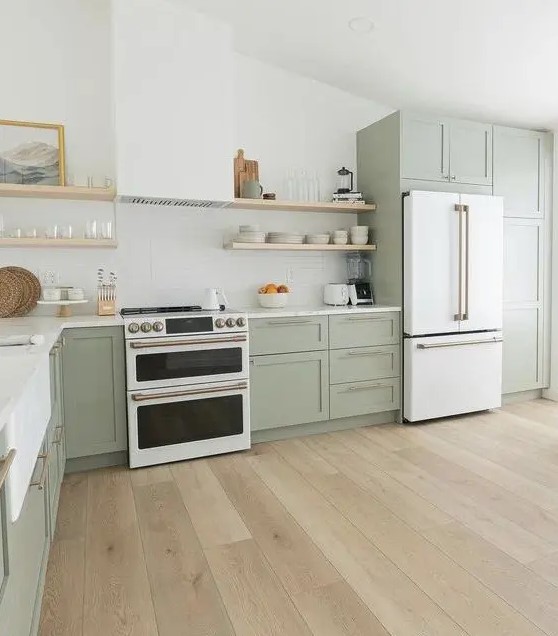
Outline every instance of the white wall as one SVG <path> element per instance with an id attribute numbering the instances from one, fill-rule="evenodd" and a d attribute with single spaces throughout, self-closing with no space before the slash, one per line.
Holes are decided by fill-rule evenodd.
<path id="1" fill-rule="evenodd" d="M 113 175 L 113 120 L 110 73 L 110 0 L 18 0 L 3 3 L 0 24 L 0 48 L 3 60 L 0 94 L 0 119 L 8 119 L 60 123 L 66 126 L 67 174 L 102 177 Z"/>
<path id="2" fill-rule="evenodd" d="M 118 272 L 121 305 L 199 302 L 204 287 L 224 286 L 233 305 L 254 304 L 256 288 L 267 281 L 284 282 L 289 271 L 293 278 L 294 304 L 319 303 L 323 283 L 345 279 L 344 256 L 333 254 L 324 255 L 279 253 L 256 254 L 222 250 L 223 236 L 231 234 L 240 223 L 259 223 L 264 230 L 291 229 L 303 232 L 334 229 L 355 224 L 355 215 L 251 212 L 226 210 L 189 210 L 117 204 L 117 232 L 120 246 L 116 250 L 0 249 L 0 265 L 15 264 L 35 271 L 56 270 L 63 284 L 82 286 L 92 295 L 98 266 Z M 37 0 L 23 0 L 13 5 L 14 19 L 30 23 L 33 47 L 27 56 L 16 55 L 6 67 L 9 77 L 3 80 L 3 117 L 64 122 L 68 128 L 68 170 L 109 171 L 112 161 L 112 135 L 106 134 L 112 124 L 108 46 L 110 35 L 108 0 L 57 0 L 57 11 Z M 281 193 L 286 170 L 293 168 L 319 171 L 323 199 L 334 187 L 336 170 L 342 165 L 355 167 L 356 131 L 387 113 L 389 109 L 325 85 L 235 54 L 235 146 L 245 148 L 247 157 L 260 160 L 260 177 L 266 189 Z M 0 211 L 7 227 L 43 227 L 53 222 L 72 223 L 79 233 L 87 219 L 109 217 L 113 210 L 109 203 L 0 199 Z M 12 37 L 11 46 L 16 45 L 8 24 L 11 20 L 1 20 L 0 35 Z M 94 305 L 82 309 L 86 313 L 94 310 Z"/>
<path id="3" fill-rule="evenodd" d="M 355 96 L 331 86 L 294 74 L 237 53 L 235 59 L 236 124 L 235 139 L 238 148 L 245 148 L 246 158 L 259 160 L 260 178 L 265 191 L 277 192 L 279 198 L 286 198 L 285 178 L 288 171 L 293 169 L 311 172 L 317 171 L 321 185 L 321 198 L 329 201 L 334 190 L 337 170 L 343 166 L 356 171 L 356 131 L 385 116 L 394 110 L 377 103 Z"/>

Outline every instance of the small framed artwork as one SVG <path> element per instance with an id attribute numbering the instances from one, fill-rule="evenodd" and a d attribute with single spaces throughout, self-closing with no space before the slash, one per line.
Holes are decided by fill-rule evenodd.
<path id="1" fill-rule="evenodd" d="M 6 120 L 0 120 L 0 184 L 41 185 L 65 185 L 64 129 L 63 125 L 56 124 L 25 122 Z"/>

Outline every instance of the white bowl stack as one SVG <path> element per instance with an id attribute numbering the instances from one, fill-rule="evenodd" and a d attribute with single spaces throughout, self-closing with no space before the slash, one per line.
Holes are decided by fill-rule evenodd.
<path id="1" fill-rule="evenodd" d="M 282 308 L 287 305 L 290 294 L 288 293 L 262 294 L 258 293 L 258 300 L 261 307 L 266 308 Z"/>
<path id="2" fill-rule="evenodd" d="M 306 243 L 308 244 L 321 245 L 325 245 L 329 244 L 330 240 L 330 233 L 311 233 L 306 235 Z"/>
<path id="3" fill-rule="evenodd" d="M 369 226 L 354 226 L 350 228 L 351 243 L 354 245 L 365 245 L 368 243 L 369 235 Z"/>
<path id="4" fill-rule="evenodd" d="M 346 230 L 335 230 L 332 234 L 332 240 L 335 245 L 346 245 L 348 242 L 349 232 Z"/>
<path id="5" fill-rule="evenodd" d="M 241 243 L 265 243 L 266 239 L 266 233 L 261 231 L 258 225 L 240 225 L 239 228 L 239 233 L 234 240 Z"/>

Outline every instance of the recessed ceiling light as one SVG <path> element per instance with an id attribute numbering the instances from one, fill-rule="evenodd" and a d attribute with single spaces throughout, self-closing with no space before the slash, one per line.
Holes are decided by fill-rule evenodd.
<path id="1" fill-rule="evenodd" d="M 367 34 L 373 31 L 374 27 L 374 23 L 370 19 L 366 17 L 356 17 L 351 19 L 348 23 L 349 28 L 356 33 L 363 34 Z"/>

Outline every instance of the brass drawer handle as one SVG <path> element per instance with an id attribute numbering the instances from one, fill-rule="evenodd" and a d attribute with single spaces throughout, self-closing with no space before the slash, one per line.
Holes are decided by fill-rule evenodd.
<path id="1" fill-rule="evenodd" d="M 0 489 L 2 488 L 8 475 L 9 471 L 17 452 L 15 448 L 12 448 L 6 455 L 1 461 L 0 468 Z"/>
<path id="2" fill-rule="evenodd" d="M 376 388 L 386 386 L 386 387 L 390 385 L 388 385 L 381 383 L 377 383 L 375 384 L 363 386 L 353 386 L 349 387 L 342 392 L 349 392 L 364 391 Z"/>
<path id="3" fill-rule="evenodd" d="M 385 352 L 369 351 L 360 352 L 358 351 L 349 351 L 348 353 L 347 351 L 347 356 L 362 357 L 366 357 L 380 355 Z"/>
<path id="4" fill-rule="evenodd" d="M 60 444 L 62 441 L 64 428 L 60 425 L 61 426 L 57 426 L 55 430 L 59 431 L 59 433 L 57 439 L 53 440 L 52 444 Z"/>
<path id="5" fill-rule="evenodd" d="M 308 324 L 314 322 L 318 322 L 311 319 L 304 319 L 300 320 L 294 320 L 272 321 L 268 321 L 269 326 L 286 326 L 293 325 Z"/>
<path id="6" fill-rule="evenodd" d="M 29 486 L 37 486 L 39 490 L 43 490 L 44 488 L 48 471 L 48 466 L 49 453 L 40 453 L 37 458 L 43 460 L 43 467 L 38 481 L 31 481 Z"/>
<path id="7" fill-rule="evenodd" d="M 379 318 L 373 315 L 368 315 L 370 316 L 365 316 L 353 317 L 355 316 L 346 317 L 347 322 L 348 321 L 369 321 L 392 320 L 392 319 L 381 317 Z"/>

